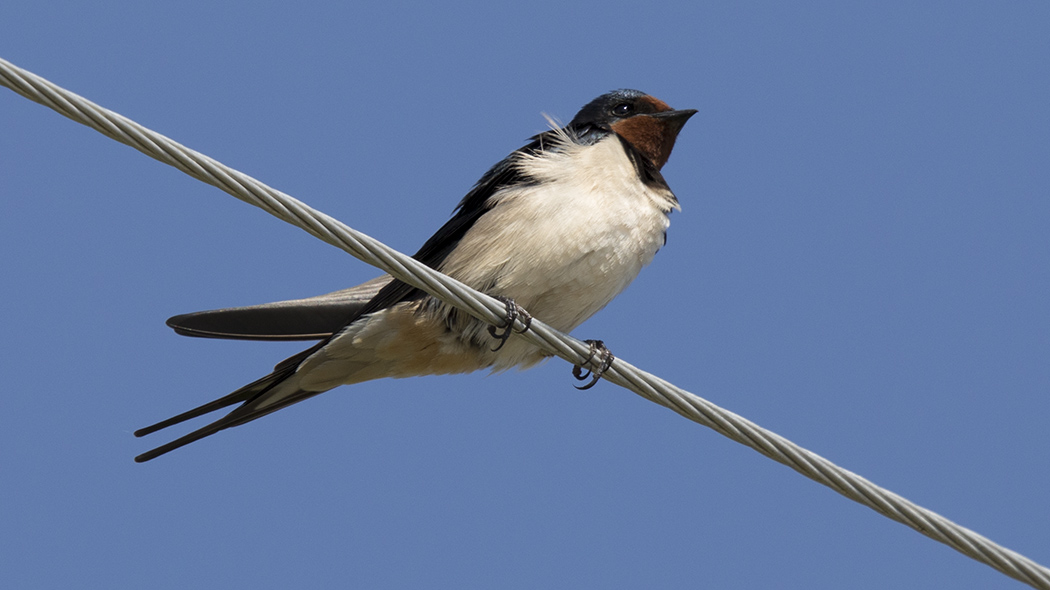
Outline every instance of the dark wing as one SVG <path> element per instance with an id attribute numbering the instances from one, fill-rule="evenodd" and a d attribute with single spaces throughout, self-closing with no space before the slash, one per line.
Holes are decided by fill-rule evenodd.
<path id="1" fill-rule="evenodd" d="M 509 187 L 528 183 L 533 180 L 522 173 L 516 163 L 519 154 L 533 154 L 542 149 L 545 142 L 549 143 L 550 131 L 531 138 L 530 143 L 514 152 L 487 171 L 457 206 L 452 217 L 427 240 L 412 257 L 431 268 L 438 268 L 476 221 L 492 207 L 491 197 L 499 191 Z M 363 307 L 358 315 L 352 318 L 351 322 L 364 315 L 388 308 L 400 302 L 415 300 L 427 295 L 422 291 L 395 279 L 381 289 L 371 301 Z"/>
<path id="2" fill-rule="evenodd" d="M 533 182 L 531 178 L 522 173 L 516 161 L 521 154 L 532 155 L 543 149 L 545 143 L 550 144 L 551 131 L 532 137 L 530 143 L 514 152 L 487 171 L 458 205 L 452 216 L 412 257 L 432 268 L 437 268 L 452 251 L 467 232 L 479 218 L 493 207 L 492 196 L 504 189 Z"/>
<path id="3" fill-rule="evenodd" d="M 422 291 L 385 275 L 353 288 L 307 299 L 186 314 L 170 318 L 167 323 L 180 334 L 201 337 L 270 340 L 324 339 L 313 346 L 279 363 L 271 373 L 221 398 L 135 432 L 135 436 L 139 437 L 235 404 L 242 404 L 223 418 L 135 458 L 137 462 L 144 462 L 225 429 L 243 424 L 318 394 L 312 390 L 295 392 L 272 404 L 272 390 L 290 376 L 305 359 L 327 344 L 333 335 L 360 317 L 424 295 Z M 438 267 L 477 220 L 494 205 L 489 199 L 501 189 L 532 181 L 519 172 L 514 160 L 519 152 L 533 153 L 542 148 L 548 134 L 539 134 L 528 144 L 489 170 L 459 204 L 452 218 L 428 240 L 413 257 L 432 268 Z"/>
<path id="4" fill-rule="evenodd" d="M 385 275 L 355 287 L 311 298 L 284 301 L 244 307 L 228 308 L 177 315 L 167 320 L 167 324 L 181 335 L 198 337 L 253 340 L 316 340 L 327 339 L 360 317 L 392 306 L 400 302 L 417 299 L 425 294 L 421 291 Z M 532 153 L 541 148 L 546 133 L 533 137 L 531 142 L 497 164 L 486 173 L 458 205 L 454 214 L 412 257 L 432 268 L 438 267 L 472 226 L 492 205 L 490 198 L 500 189 L 530 181 L 519 170 L 514 161 L 519 152 Z"/>
<path id="5" fill-rule="evenodd" d="M 167 324 L 180 335 L 210 338 L 257 340 L 316 340 L 328 338 L 348 323 L 348 319 L 359 316 L 361 311 L 393 278 L 388 275 L 383 275 L 358 286 L 306 299 L 290 300 L 251 306 L 204 311 L 179 315 L 167 320 Z"/>

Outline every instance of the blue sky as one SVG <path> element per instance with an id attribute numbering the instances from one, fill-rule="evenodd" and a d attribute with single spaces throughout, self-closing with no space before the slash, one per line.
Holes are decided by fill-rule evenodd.
<path id="1" fill-rule="evenodd" d="M 626 292 L 574 334 L 603 340 L 621 357 L 782 434 L 825 457 L 1042 563 L 1050 563 L 1050 142 L 1050 10 L 1045 3 L 676 3 L 400 4 L 112 3 L 48 2 L 5 6 L 0 15 L 0 56 L 264 181 L 403 251 L 415 251 L 486 169 L 544 127 L 543 112 L 567 121 L 583 103 L 612 88 L 640 88 L 679 108 L 697 108 L 663 172 L 684 208 L 673 215 L 668 244 Z M 555 359 L 531 371 L 375 382 L 341 389 L 141 466 L 131 460 L 167 436 L 134 439 L 130 432 L 249 383 L 303 345 L 212 341 L 176 337 L 163 322 L 176 313 L 313 295 L 356 284 L 378 272 L 290 226 L 8 91 L 0 89 L 0 334 L 5 383 L 0 400 L 0 575 L 8 587 L 483 588 L 1022 587 L 1017 583 L 665 409 L 609 384 L 578 393 L 567 364 Z"/>

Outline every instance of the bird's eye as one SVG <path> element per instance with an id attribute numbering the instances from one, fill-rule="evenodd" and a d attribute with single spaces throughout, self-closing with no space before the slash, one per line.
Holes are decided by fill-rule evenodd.
<path id="1" fill-rule="evenodd" d="M 612 112 L 615 116 L 622 117 L 626 116 L 630 114 L 634 111 L 634 105 L 630 103 L 621 103 L 616 105 L 612 108 Z"/>

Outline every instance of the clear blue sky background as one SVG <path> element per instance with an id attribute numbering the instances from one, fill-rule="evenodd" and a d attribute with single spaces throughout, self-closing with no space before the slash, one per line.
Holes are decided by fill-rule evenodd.
<path id="1" fill-rule="evenodd" d="M 619 86 L 643 89 L 679 108 L 697 108 L 664 172 L 684 208 L 673 216 L 668 245 L 628 291 L 575 333 L 605 340 L 618 355 L 1043 563 L 1050 563 L 1050 15 L 1046 2 L 710 3 L 384 3 L 368 6 L 303 1 L 284 6 L 269 3 L 9 2 L 0 11 L 0 56 L 269 183 L 404 251 L 415 251 L 484 171 L 545 126 L 542 112 L 567 120 L 592 97 Z M 0 362 L 0 585 L 9 588 L 888 588 L 1016 588 L 1014 582 L 751 451 L 609 383 L 578 393 L 567 364 L 557 359 L 529 372 L 374 382 L 336 391 L 141 466 L 131 460 L 170 435 L 134 439 L 131 431 L 227 393 L 303 346 L 178 338 L 162 322 L 175 313 L 313 295 L 356 284 L 378 272 L 292 227 L 6 90 L 0 90 Z"/>

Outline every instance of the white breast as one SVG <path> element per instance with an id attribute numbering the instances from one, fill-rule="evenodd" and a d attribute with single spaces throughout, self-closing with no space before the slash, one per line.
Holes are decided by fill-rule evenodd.
<path id="1" fill-rule="evenodd" d="M 617 136 L 610 136 L 592 145 L 580 145 L 567 140 L 559 149 L 546 151 L 534 156 L 523 156 L 518 165 L 537 182 L 495 194 L 496 205 L 476 222 L 441 267 L 442 271 L 489 294 L 509 296 L 539 319 L 560 330 L 569 331 L 606 305 L 636 277 L 642 267 L 650 262 L 658 249 L 664 244 L 669 212 L 678 205 L 669 190 L 650 187 L 642 183 Z"/>

